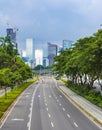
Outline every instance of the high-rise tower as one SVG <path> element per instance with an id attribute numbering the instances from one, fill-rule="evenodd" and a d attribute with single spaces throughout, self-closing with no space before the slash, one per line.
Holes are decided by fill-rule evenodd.
<path id="1" fill-rule="evenodd" d="M 15 28 L 7 28 L 6 30 L 7 36 L 11 37 L 10 38 L 10 40 L 15 46 L 17 50 L 17 33 L 18 29 L 17 28 L 13 29 Z"/>
<path id="2" fill-rule="evenodd" d="M 68 40 L 63 40 L 63 50 L 66 50 L 67 48 L 71 48 L 73 43 L 74 43 L 74 41 Z"/>
<path id="3" fill-rule="evenodd" d="M 34 67 L 34 64 L 35 60 L 34 62 L 35 58 L 35 53 L 34 42 L 32 38 L 28 38 L 30 39 L 26 39 L 26 55 L 28 58 L 28 62 L 29 62 L 31 67 Z"/>
<path id="4" fill-rule="evenodd" d="M 57 45 L 49 43 L 48 44 L 48 53 L 49 65 L 50 66 L 54 64 L 54 57 L 57 56 L 57 48 L 58 50 Z"/>

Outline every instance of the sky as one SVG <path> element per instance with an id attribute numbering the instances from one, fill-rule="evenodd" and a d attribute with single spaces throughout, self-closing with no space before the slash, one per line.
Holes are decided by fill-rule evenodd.
<path id="1" fill-rule="evenodd" d="M 41 41 L 40 45 L 45 43 L 45 41 L 61 41 L 65 39 L 75 41 L 82 37 L 90 36 L 91 35 L 96 32 L 100 28 L 101 28 L 100 24 L 102 24 L 102 0 L 0 0 L 0 36 L 5 36 L 6 34 L 6 28 L 9 27 L 18 28 L 19 30 L 17 34 L 18 45 L 20 49 L 24 49 L 25 47 L 26 39 L 29 38 L 34 38 L 36 42 L 37 41 Z"/>

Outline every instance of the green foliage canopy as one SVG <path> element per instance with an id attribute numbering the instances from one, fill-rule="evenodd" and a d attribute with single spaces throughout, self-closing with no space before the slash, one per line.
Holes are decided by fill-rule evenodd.
<path id="1" fill-rule="evenodd" d="M 91 88 L 93 84 L 96 79 L 98 80 L 102 78 L 102 30 L 100 29 L 94 34 L 92 36 L 79 39 L 73 46 L 72 48 L 67 49 L 63 51 L 61 51 L 60 55 L 55 57 L 55 59 L 54 59 L 56 63 L 54 66 L 54 70 L 60 75 L 66 74 L 73 82 L 77 83 L 86 84 L 86 83 L 90 85 Z"/>

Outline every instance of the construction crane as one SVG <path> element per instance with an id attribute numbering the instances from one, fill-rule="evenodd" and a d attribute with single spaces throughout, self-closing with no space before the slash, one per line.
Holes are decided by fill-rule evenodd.
<path id="1" fill-rule="evenodd" d="M 18 27 L 17 26 L 12 24 L 8 22 L 7 21 L 7 26 L 10 27 L 11 27 L 16 31 L 18 31 Z"/>
<path id="2" fill-rule="evenodd" d="M 11 42 L 13 42 L 17 49 L 17 32 L 19 31 L 18 27 L 13 25 L 8 22 L 7 23 L 7 35 L 9 35 L 11 40 Z"/>

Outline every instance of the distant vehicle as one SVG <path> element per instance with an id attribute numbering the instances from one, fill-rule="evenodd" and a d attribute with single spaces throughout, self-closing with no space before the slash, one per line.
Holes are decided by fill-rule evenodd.
<path id="1" fill-rule="evenodd" d="M 57 77 L 56 76 L 56 80 L 59 80 L 61 78 Z"/>

